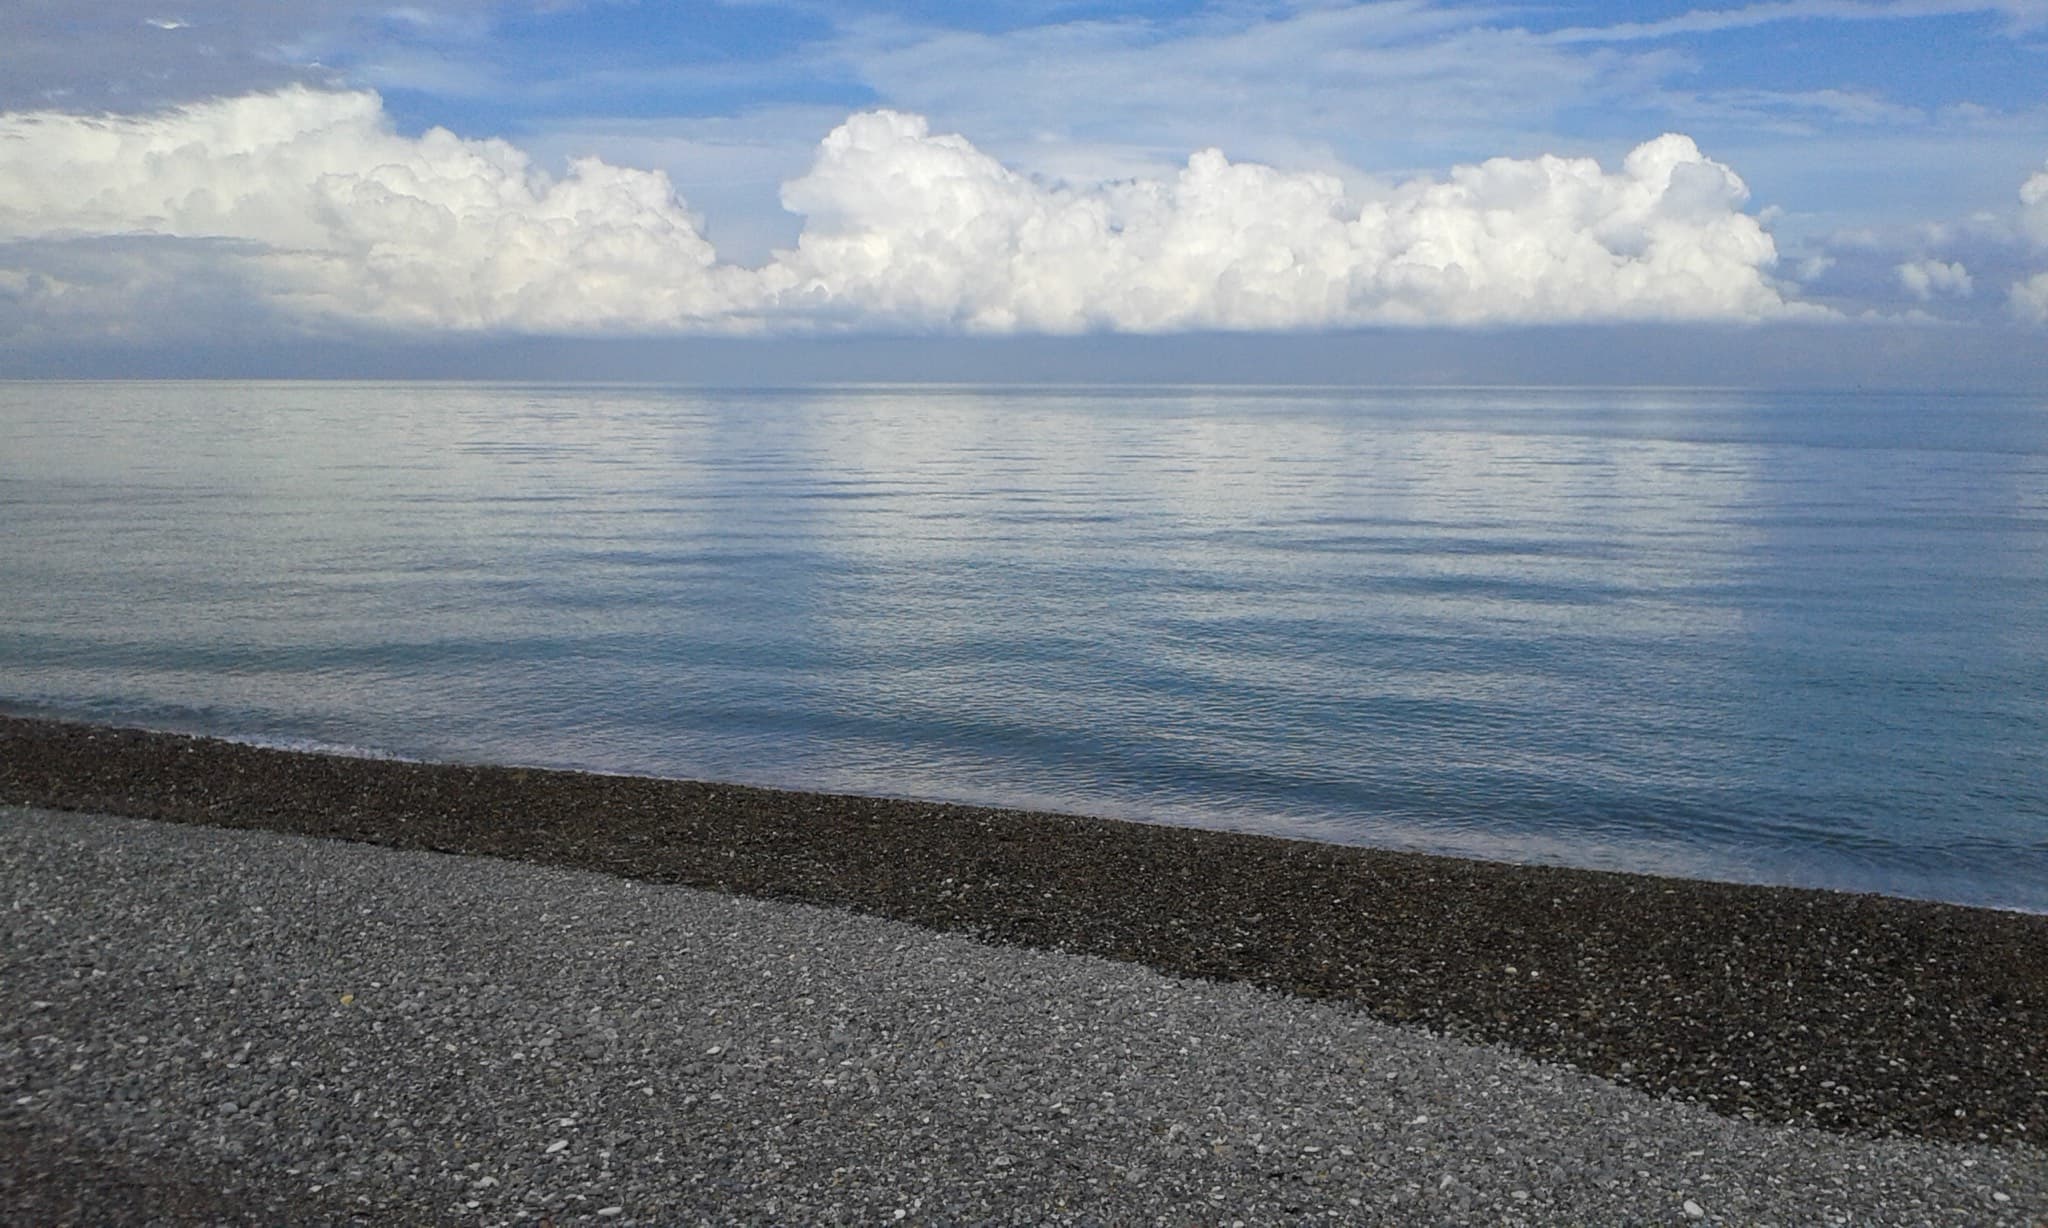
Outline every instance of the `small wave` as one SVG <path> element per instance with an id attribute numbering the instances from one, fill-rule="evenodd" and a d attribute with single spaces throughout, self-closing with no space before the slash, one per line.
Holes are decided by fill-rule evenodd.
<path id="1" fill-rule="evenodd" d="M 418 756 L 403 754 L 385 749 L 304 737 L 228 733 L 214 735 L 225 741 L 259 748 L 360 759 L 398 762 L 421 763 L 428 761 Z"/>

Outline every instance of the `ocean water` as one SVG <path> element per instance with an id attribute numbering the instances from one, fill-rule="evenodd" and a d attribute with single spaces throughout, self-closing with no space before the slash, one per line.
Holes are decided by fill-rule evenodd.
<path id="1" fill-rule="evenodd" d="M 1398 848 L 2048 909 L 2048 403 L 2040 399 L 1665 390 L 1303 390 L 882 387 L 730 392 L 651 387 L 245 383 L 0 383 L 0 708 L 426 759 L 485 760 L 1041 807 Z"/>

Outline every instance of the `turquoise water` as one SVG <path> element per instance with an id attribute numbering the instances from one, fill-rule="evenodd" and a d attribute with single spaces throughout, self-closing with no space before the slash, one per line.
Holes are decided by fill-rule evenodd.
<path id="1" fill-rule="evenodd" d="M 1035 806 L 1374 845 L 2048 908 L 2048 402 L 2020 399 L 1674 391 L 863 388 L 758 392 L 584 386 L 0 383 L 0 707 L 430 759 L 491 760 Z"/>

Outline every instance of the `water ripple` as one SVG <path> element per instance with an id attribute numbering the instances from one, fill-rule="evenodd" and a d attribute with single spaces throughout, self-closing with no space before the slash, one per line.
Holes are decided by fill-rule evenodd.
<path id="1" fill-rule="evenodd" d="M 771 392 L 379 385 L 1 384 L 0 706 L 387 754 L 522 762 L 1028 805 L 1489 856 L 1878 890 L 2048 911 L 2048 407 L 2034 401 L 1673 392 L 882 389 Z"/>

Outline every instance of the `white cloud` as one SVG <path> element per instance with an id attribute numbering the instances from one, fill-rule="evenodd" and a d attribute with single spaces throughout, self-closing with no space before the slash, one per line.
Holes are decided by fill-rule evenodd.
<path id="1" fill-rule="evenodd" d="M 13 238 L 137 235 L 239 240 L 255 246 L 239 262 L 252 288 L 297 315 L 444 329 L 666 328 L 732 315 L 734 270 L 715 269 L 715 255 L 660 175 L 584 160 L 558 180 L 538 171 L 523 152 L 502 141 L 466 141 L 438 128 L 414 139 L 395 135 L 376 95 L 294 89 L 180 108 L 154 116 L 93 118 L 48 113 L 0 116 L 0 235 Z"/>
<path id="2" fill-rule="evenodd" d="M 1875 32 L 1883 40 L 1939 40 L 1965 54 L 2017 27 L 2027 5 L 1988 0 L 1777 0 L 1740 6 L 1707 2 L 1665 21 L 1558 32 L 1554 10 L 1446 0 L 1202 0 L 1192 5 L 1008 5 L 994 19 L 946 6 L 812 0 L 747 4 L 655 55 L 619 55 L 591 21 L 530 18 L 535 11 L 586 8 L 585 0 L 341 0 L 222 0 L 174 8 L 156 0 L 18 0 L 0 4 L 0 107 L 136 110 L 296 83 L 404 92 L 411 114 L 514 115 L 525 135 L 626 122 L 688 130 L 716 120 L 780 168 L 803 162 L 828 121 L 787 140 L 782 113 L 830 103 L 833 122 L 858 105 L 927 114 L 940 131 L 961 131 L 1009 166 L 1082 184 L 1135 176 L 1172 178 L 1191 150 L 1216 144 L 1236 158 L 1340 174 L 1356 190 L 1363 174 L 1405 179 L 1498 154 L 1571 153 L 1618 161 L 1630 140 L 1668 130 L 1693 133 L 1788 216 L 1773 229 L 1781 246 L 1852 224 L 1891 224 L 1906 216 L 2009 207 L 2013 168 L 2034 162 L 2047 114 L 2023 73 L 1995 46 L 1984 71 L 1922 81 L 1905 94 L 1883 83 L 1817 82 L 1802 92 L 1738 62 L 1761 32 L 1699 42 L 1689 31 L 1790 22 L 1933 22 Z M 676 176 L 694 205 L 755 262 L 794 233 L 775 224 L 774 186 L 713 194 Z M 150 18 L 190 22 L 176 37 L 148 25 Z M 603 155 L 617 165 L 655 166 L 614 149 Z"/>
<path id="3" fill-rule="evenodd" d="M 886 111 L 854 115 L 824 139 L 808 172 L 784 186 L 783 202 L 806 219 L 797 244 L 754 270 L 720 260 L 664 175 L 581 158 L 555 178 L 514 145 L 432 130 L 415 139 L 396 134 L 375 95 L 290 89 L 138 116 L 0 115 L 0 239 L 83 244 L 105 235 L 212 242 L 224 269 L 258 298 L 297 318 L 436 330 L 687 331 L 897 325 L 986 331 L 1285 329 L 1380 322 L 1457 324 L 1632 319 L 1751 320 L 1809 309 L 1787 302 L 1766 275 L 1777 253 L 1735 174 L 1674 134 L 1641 145 L 1612 173 L 1588 158 L 1495 159 L 1354 198 L 1336 176 L 1230 161 L 1214 149 L 1197 153 L 1175 175 L 1082 186 L 1050 185 L 1009 169 L 959 136 L 933 135 L 920 117 Z"/>
<path id="4" fill-rule="evenodd" d="M 1633 41 L 1752 28 L 1779 23 L 1823 20 L 1845 22 L 1880 22 L 1963 15 L 2002 14 L 2009 34 L 2025 35 L 2048 23 L 2048 7 L 2036 0 L 1851 0 L 1767 0 L 1763 3 L 1693 10 L 1660 20 L 1561 30 L 1550 37 L 1563 42 L 1598 42 Z"/>
<path id="5" fill-rule="evenodd" d="M 2020 195 L 2022 206 L 2022 228 L 2038 244 L 2048 248 L 2048 169 L 2032 176 L 2021 188 Z"/>
<path id="6" fill-rule="evenodd" d="M 2016 30 L 2021 9 L 1993 0 L 1917 0 L 1910 6 L 1842 0 L 1782 0 L 1746 6 L 1706 3 L 1666 21 L 1544 32 L 1559 6 L 1478 6 L 1432 0 L 1372 3 L 1287 2 L 1115 7 L 1116 19 L 1062 19 L 1073 7 L 1048 6 L 1048 20 L 987 33 L 904 16 L 879 17 L 871 5 L 801 53 L 827 77 L 864 83 L 879 105 L 929 116 L 939 130 L 963 131 L 1006 164 L 1077 182 L 1172 173 L 1190 150 L 1211 144 L 1272 166 L 1407 178 L 1455 163 L 1552 151 L 1619 159 L 1629 139 L 1667 131 L 1689 132 L 1741 171 L 1760 199 L 1790 211 L 1775 232 L 1783 244 L 1854 224 L 1890 224 L 1911 216 L 2010 207 L 2011 166 L 2033 161 L 2048 114 L 2019 68 L 1951 76 L 1903 93 L 1894 83 L 1814 82 L 1800 90 L 1749 63 L 1768 26 L 1810 24 L 1801 37 L 1822 37 L 1827 25 L 1858 22 L 1870 37 L 1910 48 L 1933 38 L 1990 50 L 1987 63 L 2003 64 L 2000 25 Z M 1700 42 L 1705 29 L 1756 30 Z"/>
<path id="7" fill-rule="evenodd" d="M 2048 323 L 2048 272 L 2043 272 L 2015 284 L 2010 293 L 2010 304 L 2015 314 L 2021 318 L 2036 323 Z"/>
<path id="8" fill-rule="evenodd" d="M 1799 260 L 1794 276 L 1795 280 L 1801 283 L 1811 282 L 1827 274 L 1837 263 L 1835 258 L 1824 253 L 1807 254 Z"/>
<path id="9" fill-rule="evenodd" d="M 1182 160 L 1190 149 L 1215 142 L 1245 157 L 1329 169 L 1345 164 L 1385 171 L 1512 149 L 1538 148 L 1561 109 L 1627 105 L 1653 88 L 1672 67 L 1664 51 L 1562 48 L 1504 22 L 1475 22 L 1471 9 L 1404 2 L 1369 4 L 1214 5 L 1188 16 L 1066 21 L 987 34 L 875 16 L 848 21 L 832 43 L 811 53 L 869 87 L 888 107 L 923 114 L 966 131 L 1007 161 L 1060 177 L 1153 174 Z"/>
<path id="10" fill-rule="evenodd" d="M 1973 292 L 1973 279 L 1963 263 L 1924 259 L 1897 265 L 1896 272 L 1901 285 L 1916 298 L 1923 302 L 1931 301 L 1939 295 L 1967 297 Z"/>
<path id="11" fill-rule="evenodd" d="M 819 136 L 845 118 L 845 108 L 806 106 L 755 109 L 742 118 L 585 119 L 538 128 L 522 139 L 521 146 L 546 165 L 565 165 L 573 157 L 595 155 L 610 163 L 662 170 L 706 222 L 703 231 L 725 261 L 755 265 L 767 262 L 775 250 L 795 245 L 801 221 L 783 211 L 778 197 L 781 185 L 802 174 L 811 162 Z"/>
<path id="12" fill-rule="evenodd" d="M 1202 151 L 1172 180 L 1139 180 L 1086 189 L 1048 187 L 1006 169 L 958 136 L 932 136 L 917 117 L 883 112 L 856 116 L 827 137 L 811 173 L 787 186 L 785 204 L 809 217 L 798 251 L 770 271 L 793 276 L 782 301 L 848 304 L 894 316 L 988 331 L 1312 327 L 1374 322 L 1462 323 L 1632 318 L 1755 319 L 1789 309 L 1764 275 L 1776 252 L 1758 221 L 1738 209 L 1746 194 L 1740 179 L 1677 135 L 1636 148 L 1616 174 L 1587 159 L 1498 159 L 1453 170 L 1448 180 L 1411 181 L 1373 200 L 1350 201 L 1335 176 L 1231 163 L 1217 150 Z"/>
<path id="13" fill-rule="evenodd" d="M 2048 248 L 2048 169 L 2031 176 L 2021 187 L 2021 228 L 2038 247 Z M 2048 324 L 2048 270 L 2015 283 L 2010 290 L 2009 304 L 2015 316 L 2031 322 Z"/>

